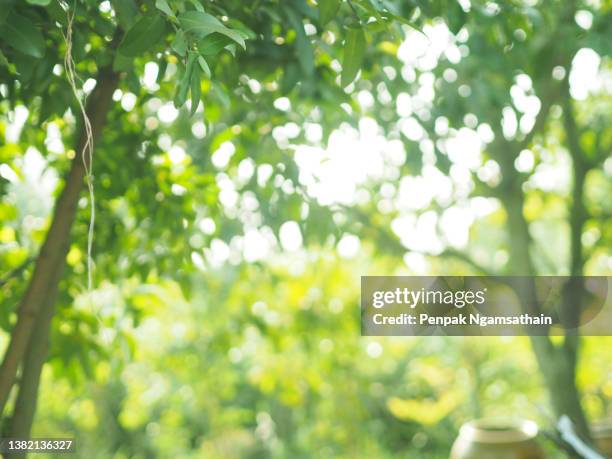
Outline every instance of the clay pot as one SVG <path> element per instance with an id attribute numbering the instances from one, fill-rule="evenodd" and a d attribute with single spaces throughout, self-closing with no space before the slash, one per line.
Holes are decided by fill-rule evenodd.
<path id="1" fill-rule="evenodd" d="M 538 427 L 533 421 L 523 420 L 507 420 L 483 419 L 466 423 L 461 427 L 459 435 L 452 448 L 450 459 L 543 459 L 547 457 L 536 442 Z"/>
<path id="2" fill-rule="evenodd" d="M 608 419 L 595 422 L 591 425 L 591 429 L 592 437 L 597 448 L 603 455 L 607 457 L 612 458 L 612 419 Z"/>

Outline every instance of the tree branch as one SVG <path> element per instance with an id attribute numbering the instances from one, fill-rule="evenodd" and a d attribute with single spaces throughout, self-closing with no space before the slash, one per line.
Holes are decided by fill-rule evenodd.
<path id="1" fill-rule="evenodd" d="M 463 252 L 450 248 L 446 248 L 441 254 L 437 255 L 438 257 L 449 258 L 453 258 L 461 261 L 468 265 L 477 272 L 483 275 L 488 276 L 494 276 L 497 274 L 490 269 L 480 264 L 474 260 L 468 255 Z"/>
<path id="2" fill-rule="evenodd" d="M 582 302 L 584 301 L 584 286 L 581 278 L 585 259 L 582 244 L 582 233 L 587 217 L 587 213 L 584 201 L 584 188 L 586 175 L 589 169 L 588 163 L 580 143 L 580 133 L 574 116 L 573 105 L 569 90 L 568 83 L 566 79 L 563 94 L 563 123 L 566 135 L 567 146 L 573 163 L 572 173 L 573 177 L 573 184 L 569 214 L 570 238 L 570 265 L 569 270 L 570 276 L 577 276 L 570 281 L 563 306 L 563 315 L 571 326 L 577 327 L 580 319 Z M 564 339 L 563 347 L 573 366 L 574 372 L 578 357 L 580 342 L 578 333 L 567 332 Z"/>
<path id="3" fill-rule="evenodd" d="M 569 214 L 570 226 L 571 261 L 570 268 L 570 275 L 575 276 L 582 275 L 583 269 L 584 259 L 581 240 L 583 227 L 586 220 L 587 214 L 584 202 L 584 188 L 585 178 L 589 168 L 583 151 L 579 141 L 579 130 L 576 123 L 573 112 L 573 105 L 570 96 L 566 89 L 563 96 L 563 122 L 565 130 L 568 149 L 573 163 L 573 177 L 572 200 Z"/>
<path id="4" fill-rule="evenodd" d="M 393 254 L 402 254 L 411 251 L 401 243 L 400 239 L 387 228 L 384 228 L 374 224 L 368 214 L 356 208 L 348 206 L 338 206 L 343 208 L 344 211 L 353 213 L 360 222 L 373 233 L 373 238 L 382 242 L 381 246 L 387 246 Z M 423 255 L 435 257 L 448 258 L 459 260 L 468 265 L 480 274 L 492 276 L 495 275 L 492 270 L 480 264 L 464 253 L 458 250 L 451 248 L 446 248 L 442 253 L 434 255 L 420 252 Z"/>

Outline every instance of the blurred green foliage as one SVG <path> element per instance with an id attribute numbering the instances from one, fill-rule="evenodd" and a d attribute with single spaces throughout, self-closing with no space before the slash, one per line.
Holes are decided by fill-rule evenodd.
<path id="1" fill-rule="evenodd" d="M 104 298 L 94 297 L 95 304 L 116 317 L 116 332 L 103 345 L 112 358 L 96 360 L 89 377 L 78 370 L 71 379 L 59 360 L 45 376 L 38 420 L 33 434 L 77 434 L 82 457 L 205 457 L 209 458 L 302 457 L 411 457 L 446 458 L 461 423 L 478 416 L 522 416 L 538 420 L 543 427 L 550 428 L 543 387 L 526 338 L 359 338 L 358 295 L 358 273 L 375 269 L 393 269 L 389 263 L 375 265 L 363 255 L 350 266 L 321 251 L 291 259 L 280 258 L 265 266 L 228 267 L 195 279 L 201 288 L 189 302 L 175 283 L 107 288 Z M 609 338 L 588 338 L 579 375 L 590 415 L 603 417 L 612 392 L 610 381 Z M 137 303 L 147 307 L 142 320 L 135 325 L 125 311 Z"/>

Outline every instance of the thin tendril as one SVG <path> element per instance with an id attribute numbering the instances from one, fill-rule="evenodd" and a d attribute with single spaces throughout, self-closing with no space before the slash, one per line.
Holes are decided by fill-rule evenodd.
<path id="1" fill-rule="evenodd" d="M 92 251 L 94 234 L 95 214 L 95 205 L 94 188 L 92 170 L 94 145 L 93 134 L 91 123 L 86 111 L 84 102 L 86 95 L 79 95 L 77 87 L 77 80 L 81 81 L 77 73 L 74 61 L 72 57 L 73 33 L 73 25 L 76 8 L 76 0 L 74 1 L 72 11 L 68 5 L 58 0 L 61 7 L 66 10 L 67 18 L 67 24 L 66 33 L 62 32 L 66 46 L 64 58 L 64 68 L 66 73 L 66 77 L 79 106 L 85 130 L 85 141 L 80 153 L 85 171 L 85 176 L 89 194 L 90 206 L 90 216 L 88 232 L 87 249 L 87 284 L 88 292 L 91 293 L 93 286 L 93 262 Z"/>

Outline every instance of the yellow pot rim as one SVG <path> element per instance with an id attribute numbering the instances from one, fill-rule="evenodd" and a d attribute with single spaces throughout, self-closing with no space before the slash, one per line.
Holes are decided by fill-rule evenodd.
<path id="1" fill-rule="evenodd" d="M 468 422 L 461 427 L 460 435 L 465 438 L 478 443 L 513 443 L 527 441 L 535 438 L 538 434 L 538 426 L 534 421 L 521 419 L 488 418 L 490 419 L 480 419 Z"/>

